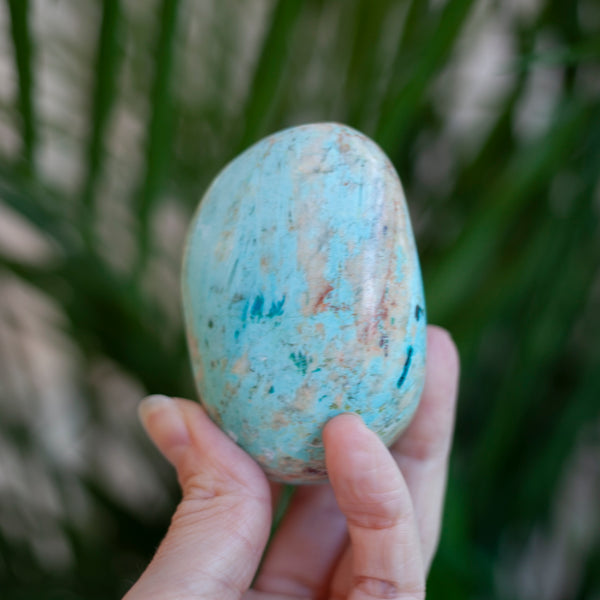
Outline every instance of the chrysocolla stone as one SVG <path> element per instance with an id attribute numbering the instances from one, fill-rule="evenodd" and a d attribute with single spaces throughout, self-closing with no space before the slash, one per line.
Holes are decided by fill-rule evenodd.
<path id="1" fill-rule="evenodd" d="M 195 376 L 202 403 L 215 422 L 262 466 L 271 479 L 297 484 L 326 479 L 321 432 L 326 421 L 341 412 L 356 412 L 389 446 L 406 428 L 418 404 L 424 381 L 426 326 L 424 297 L 418 257 L 402 187 L 392 164 L 375 143 L 357 131 L 336 123 L 322 123 L 286 129 L 258 142 L 226 166 L 208 189 L 192 222 L 186 247 L 182 277 L 185 320 Z"/>

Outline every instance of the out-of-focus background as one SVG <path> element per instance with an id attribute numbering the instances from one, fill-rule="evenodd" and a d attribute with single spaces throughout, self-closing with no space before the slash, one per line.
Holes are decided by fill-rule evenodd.
<path id="1" fill-rule="evenodd" d="M 169 0 L 1 0 L 0 5 L 0 597 L 4 599 L 119 599 L 144 567 L 165 530 L 178 495 L 174 475 L 143 435 L 136 417 L 136 404 L 148 391 L 195 397 L 182 329 L 179 287 L 180 256 L 187 223 L 209 181 L 228 160 L 263 136 L 285 126 L 335 119 L 374 137 L 394 161 L 405 186 L 422 261 L 430 321 L 449 327 L 460 349 L 463 367 L 458 419 L 441 546 L 430 576 L 428 599 L 599 600 L 600 591 L 600 3 L 595 0 L 222 0 L 218 1 Z"/>

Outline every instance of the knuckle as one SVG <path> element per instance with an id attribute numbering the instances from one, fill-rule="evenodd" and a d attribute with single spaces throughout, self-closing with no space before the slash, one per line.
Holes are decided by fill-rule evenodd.
<path id="1" fill-rule="evenodd" d="M 193 475 L 181 482 L 183 498 L 191 500 L 211 500 L 221 495 L 220 490 L 213 479 L 204 477 L 201 475 Z"/>
<path id="2" fill-rule="evenodd" d="M 359 499 L 355 502 L 343 508 L 349 524 L 364 528 L 377 530 L 390 529 L 396 525 L 404 519 L 402 496 L 399 490 L 390 490 L 385 492 L 373 493 Z"/>

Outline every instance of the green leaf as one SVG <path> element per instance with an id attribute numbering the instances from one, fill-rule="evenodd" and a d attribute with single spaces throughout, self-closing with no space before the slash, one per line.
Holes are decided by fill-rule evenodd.
<path id="1" fill-rule="evenodd" d="M 422 99 L 435 73 L 439 71 L 450 58 L 452 49 L 473 5 L 473 0 L 449 0 L 436 19 L 436 25 L 429 34 L 419 39 L 419 58 L 411 62 L 407 78 L 402 76 L 407 70 L 401 67 L 414 56 L 406 56 L 406 45 L 400 45 L 400 51 L 397 56 L 395 70 L 400 76 L 392 78 L 387 95 L 384 101 L 375 137 L 384 150 L 395 155 L 397 149 L 402 147 L 405 135 L 422 106 Z"/>
<path id="2" fill-rule="evenodd" d="M 19 85 L 18 106 L 21 120 L 22 140 L 22 153 L 26 168 L 31 172 L 34 166 L 37 132 L 33 100 L 34 86 L 33 62 L 34 50 L 34 43 L 31 36 L 29 22 L 29 0 L 8 0 L 11 19 L 11 31 L 17 69 Z"/>
<path id="3" fill-rule="evenodd" d="M 95 67 L 96 77 L 91 98 L 91 111 L 90 115 L 91 131 L 87 151 L 87 174 L 84 181 L 81 195 L 83 204 L 87 215 L 86 231 L 88 239 L 91 234 L 95 198 L 97 183 L 102 171 L 103 161 L 105 154 L 105 139 L 109 117 L 114 103 L 120 54 L 119 49 L 119 30 L 120 11 L 119 0 L 105 0 L 102 4 L 102 19 L 98 42 Z"/>
<path id="4" fill-rule="evenodd" d="M 237 149 L 239 153 L 256 140 L 264 133 L 268 118 L 277 97 L 277 91 L 287 63 L 292 39 L 303 5 L 302 0 L 278 0 L 273 10 L 268 30 L 264 37 L 260 55 L 254 71 L 249 93 L 245 103 L 241 125 L 241 136 Z"/>
<path id="5" fill-rule="evenodd" d="M 136 212 L 139 219 L 140 229 L 139 242 L 140 240 L 138 271 L 145 265 L 148 255 L 150 241 L 148 237 L 149 218 L 164 184 L 171 153 L 171 131 L 173 123 L 172 78 L 175 49 L 177 20 L 179 0 L 163 0 L 160 16 L 160 33 L 156 50 L 156 58 L 153 87 L 151 92 L 152 110 L 147 133 L 144 175 L 136 201 Z"/>
<path id="6" fill-rule="evenodd" d="M 515 153 L 503 172 L 494 183 L 486 200 L 464 225 L 462 235 L 440 261 L 426 273 L 426 289 L 429 302 L 429 311 L 435 321 L 443 323 L 471 296 L 475 287 L 480 284 L 502 242 L 517 216 L 525 207 L 524 202 L 535 202 L 535 191 L 541 188 L 561 162 L 572 153 L 581 133 L 585 131 L 591 121 L 591 109 L 575 105 L 564 107 L 547 135 Z"/>

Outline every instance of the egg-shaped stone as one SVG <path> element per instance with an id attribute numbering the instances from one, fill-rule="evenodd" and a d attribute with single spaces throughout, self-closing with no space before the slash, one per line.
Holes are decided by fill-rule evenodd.
<path id="1" fill-rule="evenodd" d="M 272 480 L 301 484 L 327 479 L 321 433 L 324 423 L 341 412 L 356 412 L 389 446 L 406 428 L 417 406 L 424 383 L 426 327 L 424 295 L 417 253 L 402 185 L 389 159 L 373 141 L 347 126 L 330 122 L 293 127 L 265 138 L 238 156 L 220 172 L 206 193 L 192 221 L 186 245 L 182 277 L 185 320 L 195 379 L 202 403 L 213 420 L 261 465 Z"/>

